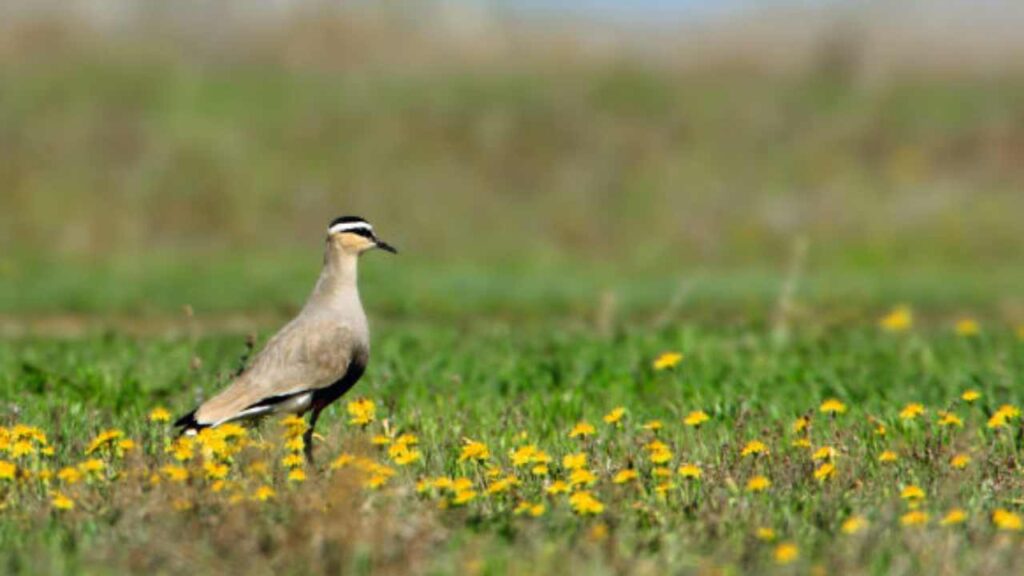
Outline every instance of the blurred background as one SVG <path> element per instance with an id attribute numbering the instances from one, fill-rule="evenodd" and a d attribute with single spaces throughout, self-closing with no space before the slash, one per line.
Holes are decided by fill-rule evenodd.
<path id="1" fill-rule="evenodd" d="M 137 327 L 190 313 L 203 321 L 230 327 L 276 322 L 300 306 L 319 269 L 325 224 L 335 215 L 359 214 L 403 251 L 397 259 L 374 253 L 363 260 L 364 299 L 375 316 L 402 319 L 681 317 L 707 322 L 767 319 L 783 304 L 794 317 L 842 321 L 906 302 L 925 312 L 972 312 L 1010 323 L 1024 321 L 1024 6 L 1016 2 L 670 1 L 545 0 L 334 2 L 291 0 L 208 2 L 6 0 L 0 8 L 0 331 L 115 323 Z"/>

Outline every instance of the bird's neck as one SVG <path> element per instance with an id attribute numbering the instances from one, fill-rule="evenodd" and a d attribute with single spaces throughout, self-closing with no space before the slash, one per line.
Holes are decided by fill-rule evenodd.
<path id="1" fill-rule="evenodd" d="M 321 305 L 350 305 L 359 301 L 357 278 L 358 256 L 344 251 L 333 243 L 329 242 L 325 255 L 323 268 L 312 293 L 310 297 L 310 303 L 316 302 Z"/>

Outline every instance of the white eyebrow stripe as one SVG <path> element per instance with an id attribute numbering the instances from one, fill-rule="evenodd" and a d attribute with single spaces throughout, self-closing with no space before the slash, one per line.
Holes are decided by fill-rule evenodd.
<path id="1" fill-rule="evenodd" d="M 329 228 L 328 232 L 332 234 L 360 229 L 372 232 L 373 230 L 372 226 L 368 223 L 364 222 L 349 222 L 347 223 L 339 223 Z"/>

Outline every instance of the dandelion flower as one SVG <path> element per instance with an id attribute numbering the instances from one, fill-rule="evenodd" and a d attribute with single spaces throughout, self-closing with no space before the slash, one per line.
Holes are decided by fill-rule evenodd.
<path id="1" fill-rule="evenodd" d="M 992 520 L 998 529 L 1005 531 L 1021 531 L 1024 527 L 1024 522 L 1019 515 L 1004 509 L 997 509 L 992 516 Z"/>
<path id="2" fill-rule="evenodd" d="M 808 449 L 812 447 L 811 441 L 807 438 L 797 438 L 791 442 L 791 446 L 795 448 Z"/>
<path id="3" fill-rule="evenodd" d="M 574 512 L 581 515 L 592 515 L 601 514 L 604 509 L 604 505 L 591 493 L 587 491 L 581 491 L 573 494 L 569 499 L 570 504 Z"/>
<path id="4" fill-rule="evenodd" d="M 638 472 L 634 469 L 625 469 L 620 471 L 614 476 L 613 481 L 614 484 L 624 484 L 636 480 L 638 477 Z"/>
<path id="5" fill-rule="evenodd" d="M 91 458 L 79 464 L 79 469 L 84 473 L 97 473 L 103 471 L 105 467 L 105 463 L 101 460 L 96 458 Z"/>
<path id="6" fill-rule="evenodd" d="M 824 481 L 834 476 L 835 472 L 835 468 L 834 464 L 830 463 L 825 463 L 820 466 L 814 471 L 814 478 L 820 481 Z"/>
<path id="7" fill-rule="evenodd" d="M 673 454 L 668 445 L 658 440 L 655 440 L 644 446 L 652 463 L 657 464 L 666 464 L 673 458 Z"/>
<path id="8" fill-rule="evenodd" d="M 684 358 L 681 353 L 673 352 L 664 352 L 657 357 L 653 362 L 653 368 L 657 371 L 667 370 L 673 368 L 679 364 Z"/>
<path id="9" fill-rule="evenodd" d="M 754 493 L 763 491 L 771 487 L 771 481 L 766 477 L 762 475 L 758 475 L 749 479 L 746 485 L 746 491 Z"/>
<path id="10" fill-rule="evenodd" d="M 295 482 L 297 483 L 304 482 L 307 478 L 306 473 L 300 468 L 295 468 L 288 473 L 287 480 L 291 482 Z"/>
<path id="11" fill-rule="evenodd" d="M 848 535 L 852 535 L 860 532 L 867 528 L 868 524 L 867 520 L 863 516 L 855 515 L 845 520 L 842 524 L 840 528 L 843 533 Z"/>
<path id="12" fill-rule="evenodd" d="M 684 419 L 684 424 L 691 427 L 699 428 L 704 423 L 710 420 L 710 416 L 705 412 L 701 410 L 696 410 L 690 412 Z"/>
<path id="13" fill-rule="evenodd" d="M 830 446 L 823 446 L 814 452 L 812 456 L 812 460 L 832 460 L 836 458 L 837 452 L 835 448 Z"/>
<path id="14" fill-rule="evenodd" d="M 661 420 L 650 420 L 642 425 L 642 428 L 646 430 L 655 431 L 662 429 L 664 425 Z"/>
<path id="15" fill-rule="evenodd" d="M 956 415 L 950 412 L 942 412 L 938 421 L 939 426 L 956 427 L 963 427 L 963 420 Z"/>
<path id="16" fill-rule="evenodd" d="M 579 453 L 569 454 L 563 457 L 562 463 L 564 468 L 571 470 L 580 469 L 585 467 L 587 463 L 587 457 L 586 453 L 580 452 Z"/>
<path id="17" fill-rule="evenodd" d="M 953 456 L 950 461 L 950 465 L 954 468 L 960 470 L 965 469 L 971 461 L 971 457 L 966 454 L 961 453 Z"/>
<path id="18" fill-rule="evenodd" d="M 957 321 L 955 325 L 955 332 L 958 336 L 966 338 L 977 336 L 980 332 L 980 324 L 974 318 L 968 317 L 964 317 Z"/>
<path id="19" fill-rule="evenodd" d="M 826 414 L 840 414 L 845 413 L 847 409 L 846 405 L 839 400 L 834 398 L 825 401 L 819 406 L 819 411 Z"/>
<path id="20" fill-rule="evenodd" d="M 774 550 L 773 555 L 775 562 L 780 565 L 787 565 L 797 560 L 799 556 L 799 548 L 793 543 L 780 543 Z"/>
<path id="21" fill-rule="evenodd" d="M 92 440 L 86 450 L 86 455 L 90 455 L 105 446 L 125 436 L 122 430 L 116 429 L 110 429 L 101 432 Z"/>
<path id="22" fill-rule="evenodd" d="M 366 426 L 375 420 L 375 414 L 376 406 L 373 401 L 365 398 L 359 398 L 347 403 L 347 411 L 350 417 L 349 421 L 349 425 Z"/>
<path id="23" fill-rule="evenodd" d="M 972 403 L 981 398 L 982 394 L 976 390 L 972 389 L 968 389 L 961 394 L 961 399 L 968 403 Z"/>
<path id="24" fill-rule="evenodd" d="M 17 468 L 16 465 L 8 461 L 0 460 L 0 480 L 14 480 Z"/>
<path id="25" fill-rule="evenodd" d="M 899 416 L 902 420 L 906 420 L 908 421 L 913 420 L 924 414 L 925 410 L 924 405 L 917 403 L 909 403 L 900 411 Z"/>
<path id="26" fill-rule="evenodd" d="M 460 462 L 470 460 L 481 462 L 488 460 L 490 457 L 490 453 L 488 447 L 481 442 L 475 441 L 467 438 L 461 451 L 459 459 Z"/>
<path id="27" fill-rule="evenodd" d="M 70 510 L 74 508 L 75 504 L 73 500 L 62 493 L 58 492 L 57 491 L 51 500 L 51 505 L 58 510 Z"/>
<path id="28" fill-rule="evenodd" d="M 952 508 L 947 513 L 940 521 L 940 526 L 951 526 L 960 524 L 966 521 L 967 517 L 967 513 L 961 508 Z"/>
<path id="29" fill-rule="evenodd" d="M 271 487 L 267 485 L 262 485 L 255 491 L 254 496 L 255 499 L 262 502 L 276 498 L 276 494 L 275 490 Z"/>
<path id="30" fill-rule="evenodd" d="M 531 468 L 531 473 L 538 476 L 545 476 L 549 473 L 549 469 L 547 465 L 543 464 L 538 464 Z"/>
<path id="31" fill-rule="evenodd" d="M 585 438 L 593 435 L 596 431 L 594 426 L 585 421 L 581 421 L 572 428 L 569 433 L 569 438 Z"/>
<path id="32" fill-rule="evenodd" d="M 156 407 L 151 410 L 148 416 L 149 421 L 156 423 L 169 422 L 171 417 L 171 413 L 167 409 L 163 407 Z"/>
<path id="33" fill-rule="evenodd" d="M 677 473 L 684 478 L 693 479 L 700 479 L 702 475 L 702 471 L 700 467 L 694 464 L 683 464 L 678 468 Z"/>
<path id="34" fill-rule="evenodd" d="M 569 478 L 569 484 L 573 487 L 593 485 L 597 480 L 597 476 L 588 470 L 582 468 L 571 471 Z"/>
<path id="35" fill-rule="evenodd" d="M 773 541 L 776 537 L 776 533 L 772 528 L 768 527 L 758 527 L 755 533 L 755 537 L 759 540 L 767 542 Z"/>
<path id="36" fill-rule="evenodd" d="M 57 472 L 57 476 L 58 480 L 69 485 L 74 484 L 80 481 L 82 477 L 82 473 L 75 467 L 66 467 Z"/>
<path id="37" fill-rule="evenodd" d="M 898 461 L 898 455 L 893 451 L 889 450 L 885 450 L 879 455 L 878 460 L 881 463 L 890 463 Z"/>
<path id="38" fill-rule="evenodd" d="M 566 482 L 559 480 L 553 482 L 546 488 L 546 492 L 550 494 L 556 494 L 567 493 L 569 490 L 569 486 Z"/>
<path id="39" fill-rule="evenodd" d="M 174 482 L 185 482 L 189 477 L 189 470 L 183 467 L 172 465 L 167 465 L 160 469 L 162 471 L 165 477 Z"/>
<path id="40" fill-rule="evenodd" d="M 902 305 L 893 309 L 879 320 L 879 326 L 885 331 L 892 333 L 898 333 L 907 331 L 913 326 L 913 312 L 908 306 Z"/>
<path id="41" fill-rule="evenodd" d="M 917 526 L 927 524 L 929 517 L 928 513 L 918 510 L 913 510 L 908 512 L 900 517 L 900 523 L 904 526 Z"/>
<path id="42" fill-rule="evenodd" d="M 452 505 L 460 506 L 469 503 L 477 497 L 477 491 L 471 489 L 457 491 L 452 499 Z"/>
<path id="43" fill-rule="evenodd" d="M 792 427 L 792 431 L 797 434 L 804 432 L 808 428 L 810 424 L 810 419 L 805 416 L 800 416 L 793 422 Z"/>
<path id="44" fill-rule="evenodd" d="M 764 443 L 758 440 L 751 440 L 741 449 L 741 456 L 745 457 L 753 455 L 764 455 L 768 454 L 768 448 Z"/>
<path id="45" fill-rule="evenodd" d="M 608 424 L 613 425 L 619 424 L 625 415 L 625 408 L 620 406 L 615 408 L 603 417 L 604 422 Z"/>
<path id="46" fill-rule="evenodd" d="M 912 501 L 917 501 L 925 499 L 926 495 L 923 489 L 915 485 L 907 485 L 901 492 L 900 497 L 905 500 Z"/>
<path id="47" fill-rule="evenodd" d="M 282 458 L 281 463 L 282 466 L 289 469 L 294 468 L 301 467 L 305 461 L 304 457 L 300 454 L 291 453 Z"/>
<path id="48" fill-rule="evenodd" d="M 230 469 L 228 465 L 211 461 L 205 462 L 203 467 L 208 479 L 221 480 L 225 478 L 228 474 Z"/>

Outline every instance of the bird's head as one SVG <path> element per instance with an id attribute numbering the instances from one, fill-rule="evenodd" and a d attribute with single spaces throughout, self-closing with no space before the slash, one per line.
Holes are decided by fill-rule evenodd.
<path id="1" fill-rule="evenodd" d="M 378 248 L 396 255 L 398 250 L 377 237 L 371 224 L 364 219 L 356 216 L 343 216 L 333 220 L 328 227 L 328 241 L 345 253 L 357 255 L 374 248 Z"/>

